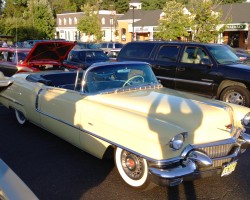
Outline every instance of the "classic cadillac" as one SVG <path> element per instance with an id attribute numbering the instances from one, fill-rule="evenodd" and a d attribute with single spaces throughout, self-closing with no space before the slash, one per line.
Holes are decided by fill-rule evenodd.
<path id="1" fill-rule="evenodd" d="M 0 102 L 8 108 L 14 110 L 18 122 L 23 125 L 28 121 L 45 129 L 71 143 L 77 147 L 99 158 L 113 155 L 119 174 L 126 183 L 135 188 L 145 188 L 153 183 L 172 186 L 180 184 L 182 181 L 214 175 L 226 176 L 233 172 L 237 164 L 238 155 L 244 152 L 250 144 L 250 136 L 246 131 L 250 121 L 250 108 L 213 100 L 165 88 L 158 82 L 149 65 L 143 62 L 110 62 L 106 63 L 98 63 L 93 65 L 85 71 L 78 70 L 74 72 L 54 71 L 34 73 L 22 73 L 9 77 L 0 76 Z"/>

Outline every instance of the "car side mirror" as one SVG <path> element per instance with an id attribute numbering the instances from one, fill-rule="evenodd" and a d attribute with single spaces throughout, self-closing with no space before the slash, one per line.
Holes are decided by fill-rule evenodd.
<path id="1" fill-rule="evenodd" d="M 213 66 L 212 61 L 211 63 L 210 59 L 206 58 L 202 58 L 200 61 L 200 64 L 205 65 L 211 67 Z"/>

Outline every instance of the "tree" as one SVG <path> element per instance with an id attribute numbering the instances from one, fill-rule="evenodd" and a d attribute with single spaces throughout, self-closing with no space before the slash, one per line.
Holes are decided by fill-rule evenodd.
<path id="1" fill-rule="evenodd" d="M 175 1 L 176 0 L 169 0 L 171 1 L 167 1 L 163 9 L 163 11 L 164 15 L 162 17 L 159 22 L 158 32 L 156 33 L 156 37 L 161 39 L 168 40 L 175 40 L 179 37 L 184 36 L 188 36 L 187 28 L 191 27 L 190 26 L 190 19 L 189 15 L 184 13 L 184 5 Z"/>
<path id="2" fill-rule="evenodd" d="M 50 39 L 54 38 L 55 26 L 55 20 L 53 16 L 52 10 L 47 0 L 29 0 L 28 3 L 28 7 L 29 9 L 28 13 L 29 17 L 28 20 L 31 21 L 32 27 L 39 32 L 37 34 L 37 39 Z"/>
<path id="3" fill-rule="evenodd" d="M 86 33 L 88 37 L 88 41 L 90 41 L 90 36 L 95 36 L 95 38 L 98 42 L 100 40 L 102 36 L 101 29 L 101 25 L 100 21 L 98 17 L 98 11 L 97 7 L 93 6 L 91 6 L 88 4 L 86 4 L 83 9 L 84 13 L 84 15 L 80 20 L 77 26 L 78 30 L 82 32 L 82 33 Z"/>
<path id="4" fill-rule="evenodd" d="M 163 9 L 165 5 L 166 1 L 167 0 L 141 0 L 142 5 L 142 9 L 145 10 L 150 10 Z"/>
<path id="5" fill-rule="evenodd" d="M 226 24 L 227 22 L 221 22 L 222 12 L 218 7 L 221 4 L 217 1 L 205 0 L 192 0 L 191 5 L 190 11 L 192 14 L 192 24 L 191 28 L 193 32 L 194 36 L 194 40 L 200 42 L 211 42 L 216 40 L 219 34 L 223 32 L 225 29 L 225 25 L 218 29 L 217 30 L 218 25 L 222 24 Z"/>

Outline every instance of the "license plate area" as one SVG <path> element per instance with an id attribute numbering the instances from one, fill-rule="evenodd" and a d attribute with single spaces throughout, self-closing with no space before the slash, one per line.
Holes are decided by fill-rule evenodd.
<path id="1" fill-rule="evenodd" d="M 237 161 L 233 161 L 233 162 L 227 164 L 223 166 L 221 176 L 226 176 L 230 174 L 235 170 L 237 163 Z"/>

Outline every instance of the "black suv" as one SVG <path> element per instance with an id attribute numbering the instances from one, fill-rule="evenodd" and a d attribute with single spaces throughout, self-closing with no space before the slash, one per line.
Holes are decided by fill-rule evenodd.
<path id="1" fill-rule="evenodd" d="M 144 61 L 150 63 L 155 74 L 161 82 L 163 86 L 179 90 L 190 92 L 211 98 L 214 98 L 233 103 L 250 107 L 250 95 L 249 91 L 250 87 L 250 66 L 242 64 L 239 59 L 226 45 L 216 44 L 192 43 L 179 42 L 147 41 L 143 42 L 130 42 L 125 45 L 120 52 L 117 58 L 118 61 Z"/>

